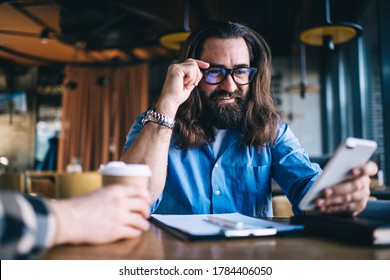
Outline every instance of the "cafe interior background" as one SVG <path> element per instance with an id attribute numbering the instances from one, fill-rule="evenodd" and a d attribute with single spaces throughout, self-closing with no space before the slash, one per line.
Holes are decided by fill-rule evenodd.
<path id="1" fill-rule="evenodd" d="M 156 100 L 160 92 L 168 65 L 174 62 L 183 39 L 198 25 L 211 19 L 226 19 L 244 23 L 254 28 L 269 42 L 273 56 L 272 93 L 277 105 L 308 154 L 315 160 L 326 159 L 346 136 L 374 139 L 379 144 L 375 158 L 386 175 L 390 173 L 390 40 L 390 2 L 383 0 L 198 0 L 133 1 L 125 0 L 0 1 L 0 172 L 23 172 L 27 170 L 51 170 L 62 172 L 70 162 L 77 160 L 85 171 L 97 170 L 100 164 L 120 158 L 127 133 L 134 119 Z"/>

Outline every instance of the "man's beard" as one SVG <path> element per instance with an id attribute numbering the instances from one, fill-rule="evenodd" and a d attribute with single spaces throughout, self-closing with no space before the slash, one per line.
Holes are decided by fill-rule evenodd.
<path id="1" fill-rule="evenodd" d="M 218 129 L 228 129 L 237 127 L 241 123 L 245 109 L 246 103 L 246 95 L 244 96 L 242 91 L 237 90 L 234 92 L 228 92 L 220 90 L 214 91 L 208 98 L 204 93 L 200 93 L 202 101 L 203 107 L 202 117 L 201 118 L 203 122 L 206 122 Z M 235 102 L 231 103 L 221 103 L 217 100 L 222 97 L 234 97 Z"/>

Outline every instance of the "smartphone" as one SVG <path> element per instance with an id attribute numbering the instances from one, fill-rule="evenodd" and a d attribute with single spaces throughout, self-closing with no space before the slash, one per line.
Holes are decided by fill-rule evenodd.
<path id="1" fill-rule="evenodd" d="M 345 140 L 336 150 L 334 154 L 324 168 L 323 172 L 302 199 L 299 204 L 299 208 L 304 211 L 314 210 L 316 207 L 314 201 L 320 194 L 322 190 L 326 188 L 342 182 L 352 178 L 350 171 L 355 168 L 363 165 L 368 161 L 375 151 L 377 147 L 377 143 L 374 141 L 350 137 Z"/>

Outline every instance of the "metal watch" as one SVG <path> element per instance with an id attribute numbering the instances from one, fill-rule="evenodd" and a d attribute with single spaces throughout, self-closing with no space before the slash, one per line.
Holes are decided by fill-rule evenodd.
<path id="1" fill-rule="evenodd" d="M 156 111 L 154 107 L 153 107 L 149 109 L 148 109 L 143 119 L 142 120 L 142 124 L 144 125 L 149 122 L 153 122 L 166 127 L 173 129 L 175 125 L 175 121 L 171 118 Z"/>

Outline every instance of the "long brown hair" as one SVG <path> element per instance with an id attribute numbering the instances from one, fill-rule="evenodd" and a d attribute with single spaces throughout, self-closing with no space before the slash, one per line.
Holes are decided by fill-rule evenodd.
<path id="1" fill-rule="evenodd" d="M 258 148 L 260 150 L 263 145 L 274 142 L 277 134 L 277 129 L 276 129 L 278 117 L 277 110 L 270 92 L 271 74 L 271 52 L 265 40 L 256 32 L 244 25 L 227 21 L 211 21 L 202 25 L 192 33 L 184 43 L 179 56 L 180 62 L 190 58 L 199 59 L 203 50 L 204 42 L 211 37 L 223 39 L 237 38 L 241 37 L 245 40 L 250 54 L 250 67 L 257 67 L 257 72 L 250 86 L 245 113 L 242 122 L 242 136 L 241 143 L 246 146 Z M 175 117 L 176 123 L 175 130 L 177 133 L 177 137 L 175 141 L 175 146 L 180 149 L 194 148 L 213 142 L 215 138 L 214 131 L 207 121 L 202 121 L 201 117 L 202 109 L 202 104 L 198 88 L 196 87 L 185 102 L 180 106 Z"/>

